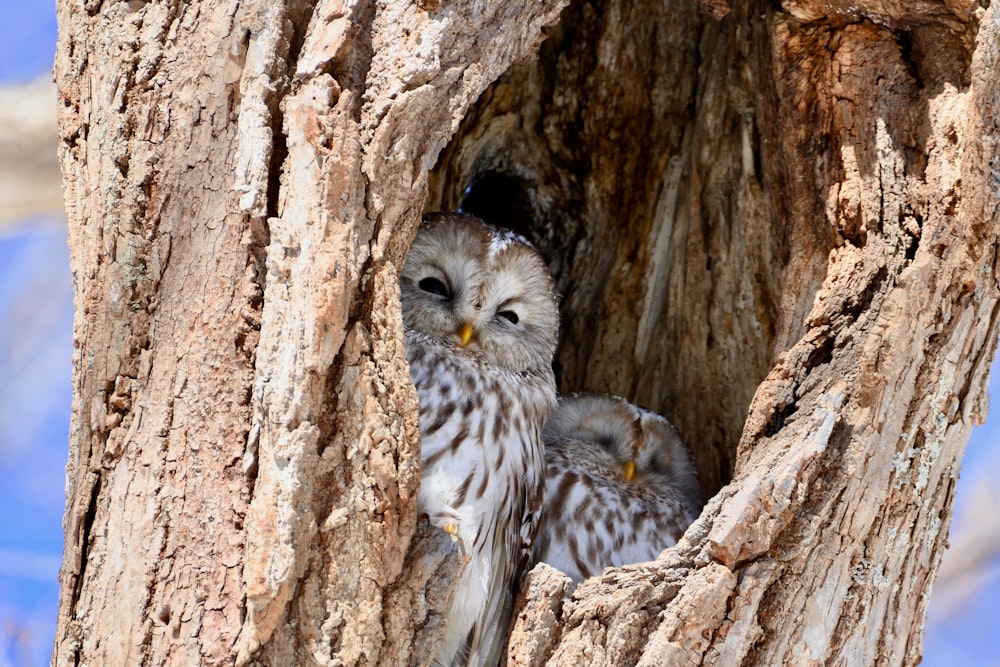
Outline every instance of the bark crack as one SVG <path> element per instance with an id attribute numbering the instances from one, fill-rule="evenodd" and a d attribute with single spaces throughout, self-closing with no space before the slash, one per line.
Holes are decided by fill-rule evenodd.
<path id="1" fill-rule="evenodd" d="M 83 588 L 89 558 L 90 536 L 98 511 L 98 501 L 102 486 L 102 477 L 100 471 L 94 469 L 87 475 L 93 479 L 89 485 L 87 501 L 87 508 L 77 529 L 80 535 L 78 569 L 72 591 L 72 595 L 68 608 L 72 610 L 71 615 L 74 619 Z M 74 663 L 80 665 L 82 644 L 76 643 L 74 649 Z"/>

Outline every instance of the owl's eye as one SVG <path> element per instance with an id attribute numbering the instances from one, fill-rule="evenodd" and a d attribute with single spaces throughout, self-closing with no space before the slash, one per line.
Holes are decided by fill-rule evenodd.
<path id="1" fill-rule="evenodd" d="M 445 284 L 437 278 L 429 277 L 419 281 L 418 286 L 422 291 L 448 298 L 450 296 L 449 292 Z"/>
<path id="2" fill-rule="evenodd" d="M 507 320 L 513 324 L 518 324 L 519 320 L 517 313 L 511 310 L 505 310 L 497 313 L 498 316 L 503 318 Z"/>

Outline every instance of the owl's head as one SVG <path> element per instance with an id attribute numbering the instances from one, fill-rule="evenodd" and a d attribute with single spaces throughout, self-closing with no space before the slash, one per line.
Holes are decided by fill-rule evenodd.
<path id="1" fill-rule="evenodd" d="M 550 365 L 556 348 L 558 329 L 558 310 L 553 281 L 541 256 L 527 241 L 512 233 L 492 228 L 473 216 L 454 213 L 426 214 L 403 265 L 400 281 L 403 318 L 406 327 L 482 355 L 495 364 L 515 372 L 545 368 Z"/>
<path id="2" fill-rule="evenodd" d="M 598 445 L 627 482 L 665 484 L 700 502 L 700 489 L 689 451 L 671 424 L 662 416 L 631 404 L 622 397 L 589 393 L 562 396 L 545 425 L 546 440 L 556 438 Z"/>

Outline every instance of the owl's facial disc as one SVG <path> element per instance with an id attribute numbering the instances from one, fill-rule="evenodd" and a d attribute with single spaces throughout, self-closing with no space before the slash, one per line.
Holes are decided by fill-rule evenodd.
<path id="1" fill-rule="evenodd" d="M 521 239 L 493 229 L 474 219 L 456 214 L 437 214 L 426 218 L 412 244 L 401 271 L 400 282 L 404 324 L 409 328 L 454 344 L 456 352 L 480 355 L 497 366 L 516 372 L 545 369 L 550 366 L 558 335 L 558 307 L 548 269 L 537 251 Z"/>

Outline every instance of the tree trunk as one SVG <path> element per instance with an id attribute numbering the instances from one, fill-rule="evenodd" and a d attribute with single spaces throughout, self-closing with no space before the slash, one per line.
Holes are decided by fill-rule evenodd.
<path id="1" fill-rule="evenodd" d="M 76 348 L 62 596 L 53 664 L 427 664 L 441 632 L 440 616 L 462 557 L 414 516 L 420 464 L 415 399 L 405 360 L 396 275 L 422 210 L 461 207 L 530 235 L 546 256 L 563 296 L 560 389 L 613 391 L 669 416 L 692 446 L 710 501 L 682 542 L 653 562 L 614 570 L 585 583 L 566 600 L 567 580 L 541 565 L 526 579 L 510 647 L 510 664 L 915 664 L 920 658 L 923 615 L 946 538 L 957 468 L 970 428 L 985 412 L 985 380 L 997 335 L 998 84 L 1000 16 L 971 2 L 746 2 L 655 0 L 573 2 L 550 0 L 510 3 L 476 0 L 99 3 L 59 0 L 60 141 L 76 298 Z"/>

